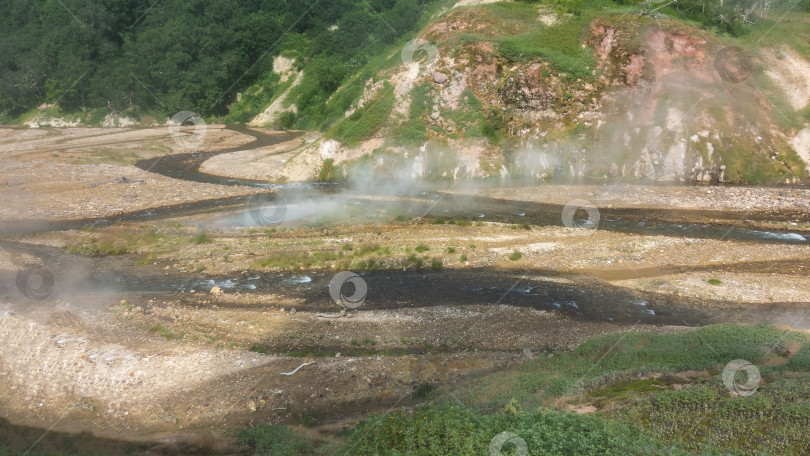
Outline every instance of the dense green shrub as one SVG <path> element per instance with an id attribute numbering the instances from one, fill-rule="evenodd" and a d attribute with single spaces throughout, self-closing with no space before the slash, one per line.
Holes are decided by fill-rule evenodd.
<path id="1" fill-rule="evenodd" d="M 689 454 L 683 451 L 668 447 L 627 427 L 591 416 L 563 413 L 542 409 L 531 412 L 503 413 L 492 415 L 484 415 L 459 405 L 439 404 L 404 410 L 366 420 L 355 429 L 349 439 L 349 454 L 356 455 L 482 455 L 490 453 L 490 444 L 494 437 L 502 432 L 510 432 L 516 434 L 525 441 L 528 455 L 608 455 L 651 454 Z M 508 444 L 501 448 L 507 454 L 512 445 Z"/>
<path id="2" fill-rule="evenodd" d="M 369 139 L 382 128 L 387 121 L 395 101 L 395 97 L 392 86 L 386 82 L 378 95 L 367 103 L 363 108 L 359 109 L 346 119 L 340 123 L 330 132 L 330 136 L 335 139 L 348 146 L 355 146 L 364 140 Z"/>
<path id="3" fill-rule="evenodd" d="M 249 446 L 252 448 L 255 455 L 290 456 L 301 456 L 314 454 L 314 446 L 312 442 L 304 439 L 287 427 L 280 425 L 270 425 L 262 424 L 250 429 L 241 431 L 238 436 L 238 440 L 240 444 Z"/>

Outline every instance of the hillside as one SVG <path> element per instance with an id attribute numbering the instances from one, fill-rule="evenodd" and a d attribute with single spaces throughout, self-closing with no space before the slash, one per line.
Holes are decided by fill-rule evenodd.
<path id="1" fill-rule="evenodd" d="M 210 123 L 247 123 L 254 126 L 322 132 L 323 136 L 283 166 L 257 164 L 253 170 L 268 168 L 260 177 L 277 182 L 350 177 L 366 172 L 422 178 L 499 177 L 596 177 L 671 181 L 763 183 L 807 183 L 810 156 L 810 5 L 805 1 L 704 1 L 572 0 L 499 2 L 475 0 L 344 0 L 321 7 L 295 2 L 138 2 L 100 4 L 79 0 L 62 4 L 8 0 L 2 25 L 11 37 L 2 43 L 5 71 L 0 74 L 0 121 L 33 126 L 147 126 L 167 124 L 177 112 L 193 111 Z"/>
<path id="2" fill-rule="evenodd" d="M 398 173 L 418 177 L 502 176 L 519 177 L 617 177 L 671 181 L 773 183 L 806 183 L 810 161 L 807 126 L 810 101 L 810 15 L 796 7 L 770 10 L 736 28 L 701 22 L 686 11 L 668 7 L 654 14 L 647 4 L 625 5 L 608 2 L 554 6 L 544 1 L 458 6 L 439 11 L 409 44 L 388 53 L 385 64 L 365 82 L 363 93 L 347 112 L 346 119 L 326 131 L 324 137 L 267 178 L 284 181 L 316 178 L 323 167 L 337 165 L 334 176 L 351 176 L 370 165 L 376 173 Z M 285 99 L 287 109 L 277 104 L 254 121 L 270 125 L 294 118 L 295 98 Z"/>

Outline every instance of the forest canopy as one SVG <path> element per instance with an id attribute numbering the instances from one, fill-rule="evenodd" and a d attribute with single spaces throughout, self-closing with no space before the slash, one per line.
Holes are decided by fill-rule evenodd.
<path id="1" fill-rule="evenodd" d="M 415 28 L 431 0 L 31 0 L 0 0 L 2 39 L 0 43 L 0 122 L 8 122 L 44 103 L 55 103 L 66 112 L 101 108 L 108 113 L 145 113 L 168 117 L 181 110 L 193 111 L 205 116 L 225 116 L 237 93 L 266 76 L 272 67 L 273 57 L 286 51 L 304 57 L 316 76 L 309 98 L 314 102 L 327 98 L 372 55 L 376 54 Z"/>

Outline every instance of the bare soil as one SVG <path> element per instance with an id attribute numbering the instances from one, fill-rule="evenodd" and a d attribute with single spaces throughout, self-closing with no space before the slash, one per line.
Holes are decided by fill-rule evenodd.
<path id="1" fill-rule="evenodd" d="M 431 223 L 430 218 L 395 219 L 393 214 L 319 222 L 310 217 L 272 227 L 211 227 L 211 215 L 178 215 L 120 223 L 104 228 L 46 231 L 3 239 L 0 262 L 1 279 L 0 336 L 0 414 L 15 423 L 58 432 L 90 431 L 99 436 L 151 442 L 205 441 L 208 448 L 231 448 L 233 428 L 262 422 L 300 424 L 330 436 L 368 414 L 415 403 L 414 390 L 426 383 L 450 390 L 457 381 L 489 371 L 517 366 L 529 356 L 548 356 L 572 349 L 591 337 L 618 331 L 678 331 L 733 315 L 754 320 L 763 315 L 780 317 L 770 321 L 800 329 L 810 327 L 800 316 L 810 298 L 808 244 L 745 241 L 518 224 L 488 219 L 461 225 Z M 109 216 L 187 202 L 257 193 L 257 188 L 188 182 L 135 168 L 135 160 L 182 152 L 163 129 L 4 129 L 0 150 L 6 182 L 0 214 L 4 220 L 34 221 Z M 807 230 L 810 195 L 802 188 L 633 186 L 542 186 L 531 188 L 483 188 L 452 191 L 513 202 L 538 201 L 561 206 L 576 198 L 589 199 L 601 207 L 638 210 L 687 209 L 733 213 L 760 226 Z M 372 259 L 376 267 L 360 273 L 369 285 L 368 300 L 359 308 L 342 313 L 327 292 L 330 277 Z M 254 159 L 265 165 L 300 144 L 300 140 L 268 150 L 220 155 L 204 166 L 206 172 L 256 179 L 265 171 L 248 172 Z M 42 263 L 52 270 L 56 286 L 52 295 L 41 301 L 26 299 L 14 282 L 23 265 Z M 204 151 L 230 149 L 249 142 L 249 137 L 211 125 Z M 109 243 L 126 247 L 124 254 L 87 256 L 77 247 Z M 703 223 L 703 215 L 686 211 L 677 216 Z M 622 313 L 623 301 L 638 302 L 636 312 Z M 206 240 L 191 240 L 206 227 Z M 322 255 L 304 267 L 299 262 Z M 237 165 L 226 174 L 229 159 Z"/>

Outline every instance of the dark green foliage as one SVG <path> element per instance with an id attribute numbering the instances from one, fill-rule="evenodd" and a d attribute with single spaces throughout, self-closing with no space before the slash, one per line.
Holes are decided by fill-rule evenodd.
<path id="1" fill-rule="evenodd" d="M 196 235 L 191 238 L 191 243 L 195 244 L 196 245 L 207 243 L 211 243 L 212 241 L 210 237 L 207 233 L 203 232 Z"/>
<path id="2" fill-rule="evenodd" d="M 336 170 L 334 164 L 334 159 L 328 158 L 323 160 L 321 168 L 318 175 L 318 179 L 321 181 L 333 181 L 336 177 Z"/>
<path id="3" fill-rule="evenodd" d="M 491 440 L 503 431 L 516 434 L 525 441 L 529 455 L 616 455 L 641 454 L 689 454 L 683 451 L 663 445 L 627 427 L 590 416 L 561 413 L 544 409 L 532 412 L 504 413 L 493 415 L 484 415 L 458 405 L 443 404 L 420 407 L 366 420 L 355 429 L 349 439 L 349 455 L 478 455 L 489 454 Z M 502 447 L 503 454 L 511 454 L 515 447 L 511 443 Z"/>
<path id="4" fill-rule="evenodd" d="M 421 400 L 426 398 L 429 396 L 437 389 L 436 385 L 428 383 L 421 383 L 414 388 L 414 392 L 412 394 L 412 399 L 417 400 Z"/>
<path id="5" fill-rule="evenodd" d="M 330 133 L 331 137 L 335 138 L 345 145 L 350 146 L 355 146 L 364 140 L 369 139 L 380 130 L 387 120 L 395 101 L 393 87 L 386 82 L 379 95 L 367 103 L 363 108 L 356 111 L 344 121 L 338 124 L 336 128 Z"/>
<path id="6" fill-rule="evenodd" d="M 232 104 L 230 108 L 230 113 L 226 120 L 230 122 L 245 123 L 249 122 L 265 108 L 269 105 L 275 94 L 280 77 L 276 73 L 268 72 L 257 82 L 246 89 L 241 100 Z"/>
<path id="7" fill-rule="evenodd" d="M 525 441 L 528 455 L 679 455 L 806 454 L 810 447 L 806 437 L 810 421 L 810 383 L 807 377 L 810 341 L 806 335 L 772 328 L 717 325 L 680 333 L 663 335 L 631 332 L 606 335 L 584 343 L 572 352 L 528 362 L 515 371 L 494 374 L 471 389 L 460 389 L 451 396 L 475 405 L 466 406 L 441 400 L 366 419 L 350 432 L 345 441 L 330 448 L 319 447 L 317 454 L 366 455 L 456 455 L 489 454 L 491 440 L 503 431 L 515 434 Z M 731 397 L 722 383 L 719 372 L 730 359 L 748 359 L 763 371 L 759 390 L 753 396 Z M 546 408 L 543 404 L 556 403 L 560 396 L 572 397 L 584 389 L 586 401 L 614 400 L 618 402 L 594 415 L 564 413 Z M 306 455 L 313 451 L 303 445 L 287 451 L 285 445 L 300 439 L 282 428 L 272 433 L 275 455 L 294 450 Z M 804 347 L 784 365 L 769 368 L 766 357 L 773 356 L 774 347 L 783 347 L 799 342 Z M 708 369 L 709 375 L 690 382 L 679 377 L 662 376 L 638 378 L 637 373 L 650 372 L 666 373 Z M 435 397 L 439 391 L 429 384 L 419 384 L 412 393 L 412 400 L 421 401 Z M 514 454 L 514 445 L 506 444 L 502 454 Z M 255 447 L 255 454 L 268 454 L 268 450 Z M 492 399 L 492 391 L 506 391 Z M 354 341 L 359 346 L 367 342 Z"/>
<path id="8" fill-rule="evenodd" d="M 270 425 L 262 424 L 250 429 L 241 431 L 238 436 L 238 440 L 240 444 L 250 446 L 253 450 L 253 454 L 258 455 L 289 456 L 294 456 L 314 454 L 314 447 L 313 443 L 304 439 L 285 426 L 281 425 Z"/>
<path id="9" fill-rule="evenodd" d="M 183 109 L 209 117 L 231 114 L 227 120 L 243 122 L 258 113 L 277 92 L 278 78 L 271 73 L 273 57 L 283 53 L 297 55 L 299 68 L 306 67 L 305 79 L 292 101 L 298 106 L 298 114 L 287 114 L 280 123 L 286 127 L 299 126 L 320 127 L 330 116 L 347 107 L 359 94 L 356 87 L 333 101 L 325 111 L 326 100 L 352 75 L 358 73 L 371 59 L 417 26 L 426 8 L 437 1 L 399 0 L 373 2 L 376 7 L 363 0 L 332 0 L 312 6 L 312 2 L 293 0 L 205 0 L 121 1 L 66 0 L 59 2 L 40 0 L 4 0 L 0 27 L 4 36 L 0 46 L 0 122 L 8 122 L 44 103 L 57 103 L 65 113 L 102 108 L 101 118 L 111 111 L 136 116 L 151 113 L 155 118 L 168 117 Z M 359 78 L 360 90 L 370 74 Z M 242 101 L 233 103 L 238 92 L 243 92 Z"/>

